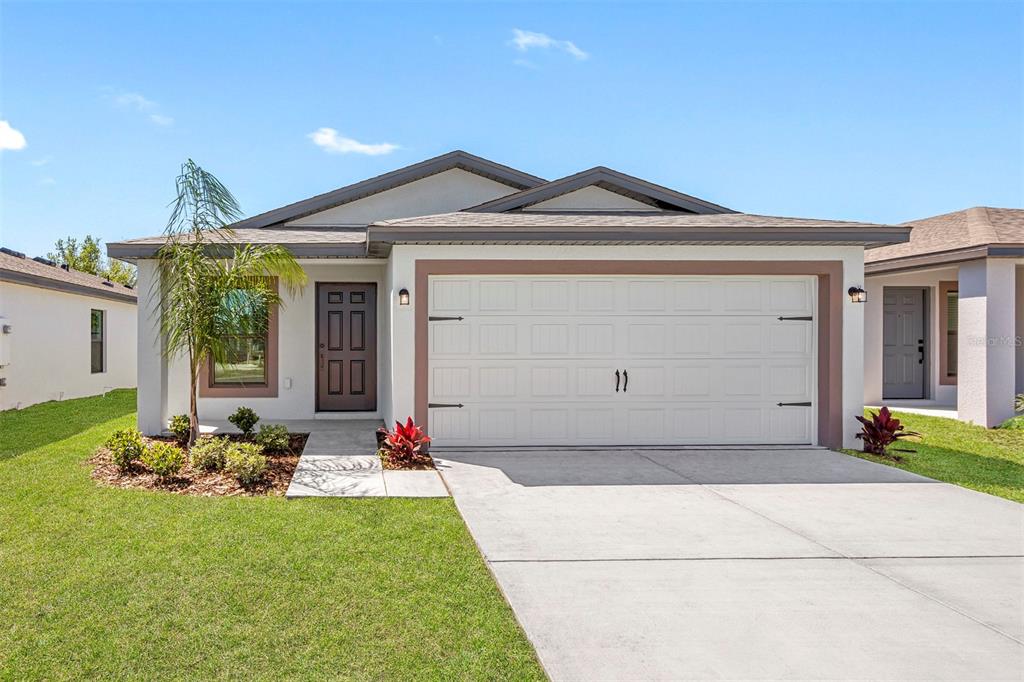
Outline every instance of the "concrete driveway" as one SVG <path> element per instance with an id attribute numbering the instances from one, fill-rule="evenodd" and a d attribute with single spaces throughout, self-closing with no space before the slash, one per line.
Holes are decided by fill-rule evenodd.
<path id="1" fill-rule="evenodd" d="M 495 451 L 434 453 L 454 498 L 548 673 L 556 680 L 779 679 L 823 680 L 1024 680 L 1024 506 L 836 453 L 819 449 L 670 451 L 645 449 L 628 451 Z"/>

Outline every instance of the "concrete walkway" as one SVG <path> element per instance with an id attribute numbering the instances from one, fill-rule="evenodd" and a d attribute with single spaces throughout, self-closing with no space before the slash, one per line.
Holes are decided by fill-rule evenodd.
<path id="1" fill-rule="evenodd" d="M 376 420 L 284 420 L 272 422 L 285 425 L 290 432 L 310 434 L 286 494 L 287 498 L 316 497 L 448 497 L 449 493 L 438 473 L 432 470 L 412 471 L 384 470 L 376 453 L 375 431 L 382 423 Z M 210 422 L 201 426 L 203 433 L 236 433 L 237 429 L 227 422 Z"/>
<path id="2" fill-rule="evenodd" d="M 693 450 L 454 452 L 434 453 L 459 508 L 550 676 L 556 680 L 794 679 L 809 680 L 1021 680 L 1024 673 L 1024 518 L 1022 505 L 825 450 Z"/>

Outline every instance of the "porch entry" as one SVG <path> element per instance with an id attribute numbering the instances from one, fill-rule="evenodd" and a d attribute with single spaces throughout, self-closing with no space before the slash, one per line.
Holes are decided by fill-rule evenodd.
<path id="1" fill-rule="evenodd" d="M 926 287 L 884 287 L 883 295 L 883 398 L 921 399 L 926 397 L 925 379 L 926 375 L 927 340 L 926 332 L 927 326 Z"/>
<path id="2" fill-rule="evenodd" d="M 324 283 L 317 283 L 316 392 L 316 410 L 321 411 L 375 411 L 377 407 L 377 366 L 376 283 Z"/>

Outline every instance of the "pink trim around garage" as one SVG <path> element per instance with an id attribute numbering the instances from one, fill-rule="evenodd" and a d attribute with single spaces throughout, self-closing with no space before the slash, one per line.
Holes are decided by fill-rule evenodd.
<path id="1" fill-rule="evenodd" d="M 818 285 L 818 444 L 828 447 L 841 447 L 843 427 L 842 392 L 842 307 L 844 302 L 842 261 L 604 261 L 580 260 L 417 260 L 414 296 L 415 305 L 415 420 L 428 429 L 428 323 L 429 299 L 428 280 L 431 275 L 635 275 L 726 275 L 798 275 L 817 276 Z"/>

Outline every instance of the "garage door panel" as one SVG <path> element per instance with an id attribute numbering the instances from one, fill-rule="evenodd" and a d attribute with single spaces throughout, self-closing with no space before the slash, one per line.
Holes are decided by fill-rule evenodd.
<path id="1" fill-rule="evenodd" d="M 800 406 L 779 407 L 778 403 L 807 403 L 815 400 L 814 322 L 777 318 L 814 316 L 814 278 L 805 277 L 431 277 L 429 315 L 462 316 L 463 320 L 430 322 L 428 392 L 430 403 L 463 404 L 463 408 L 436 407 L 429 410 L 430 431 L 438 445 L 813 443 L 814 409 Z M 615 370 L 622 371 L 620 392 L 615 392 Z"/>

